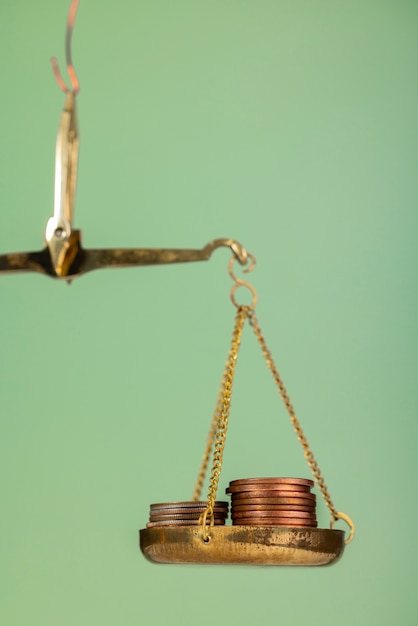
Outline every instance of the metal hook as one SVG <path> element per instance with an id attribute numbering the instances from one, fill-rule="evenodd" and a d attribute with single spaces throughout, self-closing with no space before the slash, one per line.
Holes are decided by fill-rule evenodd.
<path id="1" fill-rule="evenodd" d="M 228 264 L 228 272 L 232 279 L 236 283 L 231 287 L 230 295 L 232 302 L 237 309 L 241 308 L 242 306 L 246 306 L 250 309 L 254 310 L 257 303 L 258 298 L 257 293 L 253 285 L 237 277 L 233 271 L 233 265 L 237 257 L 231 257 Z M 235 297 L 235 291 L 240 287 L 245 287 L 249 289 L 252 295 L 252 301 L 250 305 L 242 305 L 238 303 Z M 251 253 L 247 253 L 248 260 L 249 258 L 251 262 L 248 268 L 244 269 L 242 273 L 247 273 L 252 272 L 256 265 L 256 261 L 255 257 Z"/>
<path id="2" fill-rule="evenodd" d="M 350 529 L 350 532 L 348 537 L 345 541 L 346 545 L 350 543 L 354 537 L 355 532 L 355 528 L 354 523 L 351 519 L 347 514 L 341 512 L 337 512 L 335 516 L 331 519 L 331 521 L 330 525 L 331 529 L 334 529 L 335 523 L 338 519 L 341 519 L 346 522 Z"/>
<path id="3" fill-rule="evenodd" d="M 67 71 L 69 75 L 72 88 L 71 90 L 67 87 L 60 71 L 58 61 L 56 57 L 51 58 L 52 69 L 57 83 L 64 93 L 68 93 L 71 91 L 74 95 L 78 95 L 80 87 L 79 83 L 72 60 L 71 51 L 71 39 L 77 11 L 79 3 L 79 0 L 72 0 L 69 11 L 68 16 L 66 34 L 66 59 Z"/>

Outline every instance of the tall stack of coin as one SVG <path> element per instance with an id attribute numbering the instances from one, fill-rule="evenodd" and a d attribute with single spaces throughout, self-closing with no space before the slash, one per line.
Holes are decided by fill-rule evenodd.
<path id="1" fill-rule="evenodd" d="M 225 493 L 231 494 L 231 516 L 233 525 L 274 526 L 317 527 L 316 508 L 316 496 L 311 492 L 311 488 L 314 484 L 312 480 L 299 478 L 250 478 L 231 481 Z"/>
<path id="2" fill-rule="evenodd" d="M 185 526 L 198 525 L 200 516 L 207 509 L 207 502 L 203 501 L 184 501 L 180 502 L 170 502 L 150 504 L 150 517 L 147 527 L 166 526 Z M 214 525 L 224 525 L 228 514 L 228 502 L 215 501 L 214 508 Z M 206 523 L 210 523 L 209 517 Z"/>

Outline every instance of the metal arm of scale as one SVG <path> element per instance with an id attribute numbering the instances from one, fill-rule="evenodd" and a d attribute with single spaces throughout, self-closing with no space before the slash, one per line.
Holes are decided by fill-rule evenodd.
<path id="1" fill-rule="evenodd" d="M 208 260 L 215 249 L 224 246 L 229 247 L 242 266 L 247 264 L 248 254 L 241 244 L 231 239 L 222 238 L 210 242 L 200 249 L 83 249 L 81 242 L 81 231 L 72 229 L 76 186 L 79 139 L 76 109 L 76 97 L 79 91 L 79 83 L 71 58 L 71 37 L 79 0 L 73 0 L 68 17 L 66 36 L 66 62 L 71 84 L 71 89 L 67 87 L 61 75 L 56 57 L 51 59 L 56 82 L 66 95 L 65 105 L 61 117 L 56 146 L 55 175 L 54 213 L 47 223 L 45 231 L 45 247 L 41 250 L 33 252 L 13 253 L 0 255 L 0 272 L 36 272 L 69 282 L 87 272 L 102 268 L 127 267 Z"/>

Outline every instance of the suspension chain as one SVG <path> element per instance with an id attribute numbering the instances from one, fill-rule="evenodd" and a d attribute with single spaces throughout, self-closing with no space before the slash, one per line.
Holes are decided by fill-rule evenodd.
<path id="1" fill-rule="evenodd" d="M 199 472 L 196 481 L 192 497 L 192 501 L 200 501 L 206 476 L 209 462 L 215 440 L 219 422 L 222 411 L 224 392 L 224 383 L 226 375 L 227 365 L 226 363 L 222 377 L 214 412 L 211 424 L 209 430 L 205 450 L 203 455 Z"/>
<path id="2" fill-rule="evenodd" d="M 279 373 L 273 360 L 271 353 L 267 347 L 256 316 L 254 310 L 248 311 L 248 320 L 261 347 L 263 355 L 272 374 L 286 409 L 290 417 L 290 420 L 296 434 L 304 450 L 304 456 L 319 488 L 333 519 L 336 520 L 339 516 L 334 505 L 317 462 L 310 448 L 307 440 L 295 412 L 289 396 Z"/>
<path id="3" fill-rule="evenodd" d="M 196 481 L 192 497 L 192 501 L 200 501 L 204 483 L 211 454 L 216 435 L 219 418 L 218 409 L 220 406 L 222 388 L 221 384 L 221 388 L 208 434 L 206 446 L 202 459 L 200 469 Z"/>
<path id="4" fill-rule="evenodd" d="M 211 453 L 214 446 L 211 476 L 209 482 L 209 489 L 207 507 L 200 517 L 199 521 L 202 527 L 203 541 L 209 541 L 210 537 L 207 531 L 207 520 L 211 520 L 209 525 L 214 526 L 214 508 L 221 470 L 231 404 L 232 388 L 235 370 L 244 324 L 247 318 L 257 339 L 268 367 L 271 372 L 296 434 L 303 448 L 305 458 L 329 510 L 331 514 L 331 528 L 334 528 L 335 522 L 340 519 L 346 522 L 350 528 L 350 534 L 345 543 L 350 543 L 354 536 L 354 524 L 349 516 L 336 510 L 319 467 L 296 415 L 289 396 L 262 334 L 255 312 L 257 297 L 256 291 L 252 285 L 235 276 L 232 270 L 234 259 L 230 259 L 228 270 L 235 283 L 231 290 L 231 299 L 237 310 L 231 345 L 225 367 L 203 458 L 193 494 L 193 500 L 200 499 Z M 252 295 L 252 303 L 248 305 L 240 305 L 235 298 L 235 292 L 238 287 L 247 287 Z M 250 254 L 251 265 L 245 272 L 251 271 L 255 266 L 255 258 Z"/>
<path id="5" fill-rule="evenodd" d="M 223 456 L 231 404 L 232 388 L 236 364 L 245 320 L 248 315 L 248 307 L 240 307 L 236 315 L 230 350 L 226 363 L 222 379 L 213 421 L 210 431 L 201 469 L 199 475 L 197 487 L 203 472 L 203 482 L 205 473 L 213 442 L 213 437 L 215 437 L 215 442 L 211 474 L 209 481 L 208 503 L 206 509 L 200 517 L 200 522 L 202 526 L 203 540 L 208 542 L 210 538 L 207 532 L 207 528 L 206 523 L 209 518 L 211 526 L 214 524 L 214 508 L 219 480 L 221 472 Z"/>

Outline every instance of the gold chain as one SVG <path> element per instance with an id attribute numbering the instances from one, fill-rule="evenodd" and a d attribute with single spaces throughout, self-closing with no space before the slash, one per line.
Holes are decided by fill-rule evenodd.
<path id="1" fill-rule="evenodd" d="M 214 438 L 216 439 L 213 456 L 211 475 L 209 481 L 209 487 L 207 507 L 200 519 L 202 527 L 204 541 L 209 541 L 206 524 L 208 518 L 211 525 L 214 525 L 214 508 L 221 469 L 230 411 L 233 381 L 243 328 L 248 312 L 248 307 L 240 307 L 236 315 L 230 350 L 221 382 L 219 394 L 204 456 L 198 479 L 197 488 L 203 481 Z"/>
<path id="2" fill-rule="evenodd" d="M 277 386 L 283 402 L 290 417 L 291 423 L 304 450 L 304 456 L 316 481 L 332 517 L 335 521 L 339 516 L 334 505 L 317 462 L 310 448 L 299 421 L 296 415 L 289 396 L 279 373 L 273 360 L 271 353 L 268 349 L 260 328 L 254 310 L 248 311 L 248 320 L 261 347 L 263 355 L 272 374 Z"/>
<path id="3" fill-rule="evenodd" d="M 208 500 L 206 509 L 202 514 L 199 521 L 202 526 L 202 533 L 204 541 L 209 541 L 210 537 L 207 532 L 207 520 L 210 519 L 210 526 L 214 525 L 214 508 L 221 469 L 230 411 L 233 379 L 245 320 L 248 319 L 260 346 L 268 367 L 272 374 L 281 397 L 290 418 L 291 423 L 304 451 L 304 456 L 331 514 L 331 528 L 334 528 L 335 523 L 339 518 L 346 522 L 350 528 L 350 534 L 345 543 L 350 543 L 354 536 L 354 524 L 349 516 L 336 510 L 319 467 L 296 415 L 289 396 L 263 336 L 254 310 L 257 302 L 257 293 L 252 285 L 236 277 L 232 270 L 234 259 L 230 260 L 228 270 L 235 283 L 231 290 L 231 300 L 238 310 L 236 316 L 231 345 L 222 380 L 202 462 L 193 494 L 193 501 L 200 498 L 212 449 L 215 442 L 209 487 Z M 235 298 L 235 291 L 239 286 L 249 288 L 252 295 L 252 305 L 240 305 Z M 255 265 L 255 258 L 249 254 L 252 262 L 247 271 L 251 271 Z"/>
<path id="4" fill-rule="evenodd" d="M 220 387 L 211 424 L 208 434 L 205 450 L 203 455 L 199 472 L 196 481 L 192 497 L 192 501 L 200 501 L 205 479 L 210 458 L 218 427 L 218 425 L 222 411 L 224 394 L 224 382 L 226 375 L 227 364 L 226 363 L 221 382 Z"/>
<path id="5" fill-rule="evenodd" d="M 206 447 L 202 458 L 201 465 L 195 485 L 192 497 L 192 501 L 199 501 L 201 497 L 210 457 L 217 430 L 218 420 L 218 415 L 217 411 L 219 406 L 219 401 L 221 397 L 221 391 L 220 393 L 207 438 Z"/>

